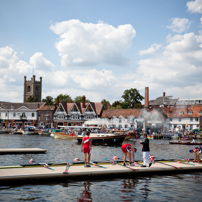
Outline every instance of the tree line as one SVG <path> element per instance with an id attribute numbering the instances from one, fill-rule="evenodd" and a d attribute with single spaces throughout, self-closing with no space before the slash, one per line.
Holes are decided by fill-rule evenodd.
<path id="1" fill-rule="evenodd" d="M 141 103 L 141 102 L 144 98 L 139 92 L 137 89 L 133 88 L 132 88 L 124 91 L 122 96 L 123 100 L 118 100 L 113 102 L 111 106 L 111 109 L 127 109 L 138 108 L 142 108 L 143 106 Z M 51 96 L 46 96 L 46 98 L 42 99 L 42 102 L 46 102 L 47 105 L 52 105 L 56 103 L 57 103 L 57 97 L 59 97 L 60 102 L 67 102 L 65 103 L 71 102 L 75 103 L 76 102 L 80 103 L 83 99 L 83 96 L 76 96 L 73 100 L 72 97 L 70 95 L 64 94 L 60 94 L 55 98 L 54 98 Z M 27 100 L 27 102 L 35 102 L 38 100 L 32 96 L 30 96 Z M 102 100 L 102 101 L 106 109 L 107 109 L 107 104 L 110 102 L 105 99 Z M 86 102 L 89 102 L 89 99 L 86 99 Z"/>

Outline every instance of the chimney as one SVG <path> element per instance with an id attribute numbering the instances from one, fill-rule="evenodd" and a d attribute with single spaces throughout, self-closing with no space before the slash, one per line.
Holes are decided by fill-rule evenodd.
<path id="1" fill-rule="evenodd" d="M 104 105 L 104 101 L 102 99 L 101 104 Z"/>
<path id="2" fill-rule="evenodd" d="M 57 108 L 59 105 L 59 96 L 57 96 Z"/>
<path id="3" fill-rule="evenodd" d="M 161 104 L 164 104 L 165 100 L 165 92 L 163 92 L 163 103 Z"/>
<path id="4" fill-rule="evenodd" d="M 107 106 L 107 110 L 110 110 L 111 105 L 110 104 L 108 101 Z"/>
<path id="5" fill-rule="evenodd" d="M 40 106 L 39 102 L 38 101 L 37 107 L 39 110 Z"/>
<path id="6" fill-rule="evenodd" d="M 85 108 L 85 95 L 83 95 L 83 100 L 82 107 Z"/>
<path id="7" fill-rule="evenodd" d="M 149 87 L 145 87 L 145 103 L 144 107 L 148 108 L 149 106 Z"/>

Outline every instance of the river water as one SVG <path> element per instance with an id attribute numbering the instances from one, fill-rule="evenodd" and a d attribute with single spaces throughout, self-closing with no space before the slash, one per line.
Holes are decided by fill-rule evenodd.
<path id="1" fill-rule="evenodd" d="M 65 180 L 58 183 L 46 183 L 42 182 L 38 185 L 8 186 L 0 186 L 0 201 L 117 201 L 192 201 L 202 201 L 201 193 L 202 189 L 202 173 L 196 171 L 195 173 L 145 177 L 136 177 L 115 179 L 111 180 L 107 179 L 99 180 L 81 181 L 73 182 Z M 65 163 L 67 160 L 72 161 L 76 157 L 83 160 L 83 153 L 81 153 L 80 147 L 75 140 L 58 140 L 51 137 L 46 137 L 35 135 L 16 135 L 0 134 L 0 148 L 19 148 L 30 147 L 47 149 L 47 153 L 45 154 L 4 155 L 0 156 L 0 165 L 19 165 L 28 164 L 31 157 L 35 162 L 58 163 Z M 178 155 L 184 158 L 193 158 L 193 154 L 189 154 L 189 150 L 194 146 L 184 145 L 171 145 L 168 140 L 150 140 L 150 153 L 158 159 L 178 159 Z M 115 155 L 121 158 L 124 157 L 119 146 L 93 146 L 92 153 L 92 159 L 96 161 L 103 161 L 104 158 L 111 159 Z M 138 139 L 135 145 L 137 149 L 136 160 L 142 160 L 141 146 Z M 129 143 L 134 144 L 134 141 L 128 141 Z"/>

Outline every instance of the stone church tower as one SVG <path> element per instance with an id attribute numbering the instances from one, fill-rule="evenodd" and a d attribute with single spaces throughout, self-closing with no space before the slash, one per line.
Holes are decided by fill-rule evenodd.
<path id="1" fill-rule="evenodd" d="M 26 80 L 26 76 L 24 76 L 24 89 L 23 102 L 27 102 L 25 101 L 31 96 L 32 96 L 37 99 L 36 100 L 37 102 L 41 102 L 42 92 L 42 77 L 40 77 L 40 81 L 36 81 L 35 79 L 35 75 L 32 75 L 34 76 L 30 79 L 32 80 Z"/>

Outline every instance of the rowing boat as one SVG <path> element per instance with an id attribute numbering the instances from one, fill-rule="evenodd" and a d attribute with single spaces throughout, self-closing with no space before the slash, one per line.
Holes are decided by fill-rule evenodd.
<path id="1" fill-rule="evenodd" d="M 193 142 L 179 141 L 170 141 L 169 144 L 174 144 L 187 145 L 202 145 L 202 142 Z"/>

